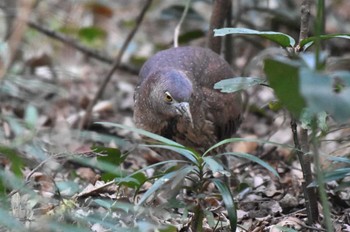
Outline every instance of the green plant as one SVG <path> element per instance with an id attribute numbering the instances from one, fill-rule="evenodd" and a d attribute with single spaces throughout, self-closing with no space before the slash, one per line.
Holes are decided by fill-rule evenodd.
<path id="1" fill-rule="evenodd" d="M 279 100 L 292 115 L 292 128 L 296 152 L 300 161 L 306 184 L 304 188 L 304 193 L 309 200 L 306 205 L 310 225 L 317 220 L 318 214 L 315 192 L 312 187 L 318 186 L 321 201 L 324 208 L 325 222 L 328 231 L 332 231 L 330 215 L 324 184 L 328 180 L 343 177 L 349 173 L 347 169 L 339 169 L 325 175 L 320 167 L 319 148 L 321 137 L 327 133 L 327 118 L 330 117 L 339 123 L 345 123 L 350 117 L 350 72 L 342 70 L 325 72 L 326 53 L 321 53 L 321 41 L 335 38 L 350 39 L 350 34 L 334 34 L 322 35 L 323 22 L 324 2 L 320 0 L 317 5 L 316 36 L 306 37 L 308 30 L 307 25 L 309 20 L 302 21 L 300 42 L 296 43 L 292 37 L 284 33 L 268 31 L 258 31 L 245 28 L 225 28 L 214 30 L 216 36 L 234 35 L 259 36 L 274 42 L 281 46 L 288 56 L 278 56 L 264 60 L 264 69 L 267 79 L 255 77 L 243 77 L 228 79 L 217 83 L 214 87 L 224 92 L 233 92 L 259 85 L 270 86 L 274 91 Z M 311 130 L 311 145 L 316 167 L 316 182 L 311 171 L 311 160 L 308 148 L 308 130 Z M 300 142 L 297 132 L 297 121 L 300 121 L 303 128 L 303 141 Z M 315 45 L 315 53 L 306 52 L 312 45 Z M 303 4 L 308 3 L 304 0 Z"/>
<path id="2" fill-rule="evenodd" d="M 191 227 L 194 231 L 202 231 L 203 226 L 202 223 L 204 218 L 208 219 L 209 225 L 214 227 L 220 221 L 214 222 L 212 213 L 205 207 L 205 199 L 212 197 L 216 197 L 222 199 L 225 205 L 230 223 L 230 231 L 235 231 L 237 222 L 236 209 L 231 191 L 228 185 L 220 178 L 213 177 L 212 173 L 219 173 L 223 176 L 229 176 L 230 172 L 226 170 L 222 164 L 217 160 L 220 155 L 234 156 L 251 160 L 268 169 L 278 177 L 278 174 L 270 165 L 257 157 L 249 154 L 230 152 L 219 154 L 216 156 L 208 156 L 209 152 L 222 145 L 233 142 L 246 141 L 245 139 L 235 138 L 224 140 L 208 149 L 204 154 L 200 154 L 192 149 L 183 146 L 173 141 L 155 134 L 139 129 L 112 123 L 101 123 L 99 124 L 130 130 L 139 134 L 150 138 L 157 142 L 157 144 L 143 144 L 139 145 L 151 148 L 160 148 L 173 151 L 183 156 L 185 160 L 170 160 L 157 163 L 136 171 L 125 177 L 115 179 L 118 184 L 125 185 L 139 183 L 138 189 L 144 184 L 145 180 L 137 179 L 137 174 L 141 173 L 150 168 L 166 166 L 165 170 L 146 180 L 153 181 L 153 185 L 144 193 L 138 203 L 139 207 L 145 204 L 158 192 L 166 190 L 170 201 L 177 204 L 176 208 L 184 208 L 186 211 L 193 212 Z M 184 198 L 180 198 L 183 202 L 176 200 L 176 196 L 186 190 L 192 197 L 191 204 L 186 204 Z M 219 194 L 207 192 L 207 188 L 211 182 L 218 188 Z"/>

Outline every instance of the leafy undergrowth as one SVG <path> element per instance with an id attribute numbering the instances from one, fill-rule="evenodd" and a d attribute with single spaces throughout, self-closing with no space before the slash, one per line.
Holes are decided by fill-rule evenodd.
<path id="1" fill-rule="evenodd" d="M 1 195 L 1 230 L 24 231 L 146 231 L 184 231 L 188 230 L 197 231 L 200 226 L 205 231 L 230 231 L 230 225 L 237 223 L 237 231 L 282 231 L 288 227 L 296 231 L 307 230 L 304 194 L 301 189 L 303 178 L 300 166 L 294 153 L 289 120 L 284 110 L 267 107 L 265 102 L 272 102 L 274 98 L 269 88 L 256 87 L 250 90 L 250 106 L 237 138 L 226 144 L 230 159 L 228 169 L 223 168 L 220 157 L 203 157 L 172 142 L 150 135 L 154 139 L 158 139 L 162 146 L 183 154 L 187 159 L 174 161 L 162 160 L 162 155 L 154 152 L 142 141 L 138 130 L 132 129 L 132 101 L 133 85 L 122 82 L 109 92 L 118 91 L 118 95 L 100 103 L 93 111 L 93 120 L 108 122 L 92 124 L 88 131 L 72 130 L 81 116 L 79 110 L 84 107 L 84 99 L 90 98 L 86 91 L 91 81 L 61 80 L 54 84 L 41 80 L 28 80 L 17 75 L 3 82 L 3 89 L 11 91 L 1 93 L 5 103 L 1 105 L 0 155 Z M 340 155 L 332 159 L 339 164 L 324 161 L 324 170 L 337 170 L 328 176 L 327 191 L 332 210 L 332 218 L 337 231 L 345 231 L 350 223 L 348 213 L 350 191 L 346 182 L 348 177 L 347 159 L 342 157 L 348 146 L 348 128 L 329 125 L 329 133 L 320 137 L 324 154 Z M 229 192 L 225 185 L 225 175 L 230 181 Z M 115 107 L 115 102 L 124 103 L 123 107 Z M 313 227 L 322 228 L 317 222 Z M 115 122 L 130 126 L 118 126 Z"/>
<path id="2" fill-rule="evenodd" d="M 86 109 L 101 83 L 101 78 L 110 67 L 91 58 L 71 48 L 70 40 L 59 44 L 56 39 L 30 28 L 23 35 L 24 43 L 19 46 L 22 54 L 17 54 L 12 67 L 0 83 L 0 231 L 201 231 L 229 231 L 235 228 L 239 231 L 308 231 L 304 194 L 302 190 L 303 175 L 295 154 L 289 116 L 276 99 L 272 89 L 255 85 L 267 83 L 262 79 L 243 79 L 254 86 L 247 91 L 247 111 L 237 137 L 226 144 L 229 158 L 228 169 L 222 164 L 220 156 L 207 157 L 160 138 L 157 151 L 162 147 L 182 154 L 186 158 L 182 160 L 162 160 L 162 150 L 157 154 L 147 146 L 138 133 L 144 133 L 132 129 L 133 90 L 137 79 L 135 71 L 143 61 L 158 49 L 168 47 L 173 35 L 173 30 L 180 17 L 177 13 L 182 12 L 183 7 L 159 1 L 148 16 L 126 52 L 127 65 L 117 71 L 105 91 L 101 101 L 93 109 L 92 121 L 109 123 L 93 123 L 84 132 L 76 129 Z M 105 5 L 84 4 L 84 1 L 65 1 L 50 0 L 37 2 L 33 12 L 41 26 L 75 39 L 88 47 L 106 52 L 105 57 L 115 57 L 140 10 L 140 3 L 136 1 L 111 1 Z M 325 172 L 326 190 L 331 210 L 331 217 L 335 231 L 350 231 L 349 151 L 350 134 L 348 125 L 337 125 L 330 119 L 323 116 L 320 124 L 325 125 L 317 135 L 323 160 L 322 167 Z M 289 6 L 292 2 L 277 1 L 269 7 L 265 1 L 256 1 L 260 7 L 251 7 L 249 1 L 241 1 L 243 14 L 235 18 L 239 27 L 268 28 L 273 24 L 294 34 L 300 23 L 298 6 Z M 235 68 L 248 76 L 261 76 L 263 69 L 261 63 L 264 58 L 281 54 L 281 50 L 265 42 L 249 37 L 253 40 L 235 39 Z M 179 42 L 201 44 L 194 39 L 202 38 L 209 23 L 204 19 L 209 11 L 205 5 L 201 12 L 192 8 Z M 338 1 L 328 9 L 327 33 L 340 33 L 339 27 L 347 24 L 349 17 L 349 1 Z M 350 51 L 345 41 L 330 43 L 330 55 L 337 56 Z M 332 57 L 329 70 L 349 67 L 346 57 Z M 317 221 L 312 226 L 315 230 L 324 231 L 321 221 L 325 218 L 321 213 Z M 334 90 L 340 92 L 346 83 L 335 77 Z M 1 42 L 0 56 L 7 62 L 6 42 Z M 287 100 L 296 98 L 294 92 L 288 91 Z M 244 30 L 251 35 L 263 35 L 258 31 Z M 343 94 L 339 94 L 334 97 L 335 102 Z M 286 43 L 295 45 L 289 38 Z M 130 126 L 120 127 L 113 123 Z M 195 5 L 204 1 L 193 1 Z M 305 128 L 311 125 L 301 125 Z"/>
<path id="3" fill-rule="evenodd" d="M 229 160 L 229 169 L 224 169 L 219 158 L 203 157 L 166 140 L 160 139 L 164 147 L 182 153 L 188 159 L 173 161 L 162 161 L 161 155 L 152 151 L 140 140 L 139 131 L 111 123 L 95 123 L 89 131 L 72 130 L 67 123 L 49 124 L 53 113 L 31 105 L 24 107 L 20 113 L 14 111 L 19 109 L 10 105 L 0 107 L 4 113 L 1 118 L 2 131 L 1 156 L 1 206 L 2 230 L 24 231 L 76 231 L 153 231 L 157 228 L 161 231 L 196 231 L 193 227 L 194 221 L 201 219 L 203 223 L 198 225 L 205 231 L 230 231 L 230 224 L 237 220 L 237 231 L 282 231 L 288 228 L 292 231 L 305 231 L 309 228 L 306 224 L 305 200 L 301 189 L 302 173 L 292 148 L 289 121 L 285 119 L 283 110 L 277 113 L 267 109 L 265 115 L 260 111 L 253 111 L 248 115 L 239 132 L 241 138 L 233 139 L 227 146 L 227 151 L 234 151 Z M 346 229 L 350 223 L 348 216 L 349 188 L 330 178 L 327 186 L 334 224 L 338 232 Z M 104 111 L 95 111 L 95 119 L 107 119 L 115 116 L 108 106 Z M 58 96 L 49 106 L 57 109 L 66 99 Z M 224 176 L 229 176 L 230 184 L 230 191 L 226 191 L 223 184 Z M 343 137 L 348 129 L 337 130 L 335 137 Z M 265 96 L 270 94 L 265 90 L 259 90 L 255 92 Z M 198 164 L 207 164 L 203 169 L 199 175 Z M 334 168 L 328 162 L 323 165 L 328 169 Z M 230 200 L 231 194 L 235 203 L 230 205 Z M 198 206 L 203 214 L 198 215 Z M 314 226 L 323 229 L 317 222 Z M 154 139 L 160 138 L 150 135 Z M 250 157 L 245 154 L 255 155 Z"/>

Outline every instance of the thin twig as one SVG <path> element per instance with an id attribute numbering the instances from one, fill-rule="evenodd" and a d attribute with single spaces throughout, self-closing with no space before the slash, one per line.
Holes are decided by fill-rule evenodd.
<path id="1" fill-rule="evenodd" d="M 296 48 L 298 53 L 301 50 L 300 43 L 302 40 L 308 37 L 309 31 L 310 12 L 310 0 L 303 0 L 301 4 L 301 11 L 300 24 L 300 28 L 299 43 L 297 47 Z"/>
<path id="2" fill-rule="evenodd" d="M 33 0 L 22 0 L 17 2 L 18 8 L 17 6 L 18 11 L 17 16 L 13 24 L 14 28 L 12 33 L 9 37 L 8 42 L 8 62 L 3 62 L 0 58 L 0 80 L 4 77 L 7 72 L 7 71 L 11 66 L 15 58 L 24 34 L 27 27 L 26 21 L 29 19 L 35 1 Z"/>
<path id="3" fill-rule="evenodd" d="M 34 173 L 38 171 L 41 168 L 49 161 L 53 159 L 55 159 L 67 156 L 66 154 L 58 154 L 50 156 L 41 162 L 33 169 L 32 170 L 26 177 L 24 182 L 22 186 L 18 188 L 11 191 L 7 196 L 10 197 L 14 195 L 14 194 L 18 192 L 26 185 L 30 182 L 30 179 Z"/>
<path id="4" fill-rule="evenodd" d="M 312 146 L 313 150 L 314 160 L 317 175 L 317 181 L 320 199 L 323 208 L 322 209 L 324 218 L 324 222 L 327 232 L 333 232 L 334 230 L 333 224 L 331 218 L 331 211 L 325 187 L 325 180 L 323 170 L 322 172 L 319 150 L 319 142 L 317 136 L 316 130 L 318 127 L 316 117 L 314 117 L 312 125 Z M 315 66 L 318 71 L 322 69 L 322 62 L 320 58 L 320 55 L 322 47 L 320 36 L 324 33 L 325 27 L 325 0 L 318 0 L 316 4 L 317 4 L 316 26 L 315 29 L 316 34 L 315 49 L 315 61 L 316 59 Z"/>
<path id="5" fill-rule="evenodd" d="M 182 15 L 180 20 L 176 27 L 175 26 L 174 35 L 174 47 L 178 47 L 178 39 L 181 26 L 188 12 L 190 6 L 191 0 L 188 0 Z"/>
<path id="6" fill-rule="evenodd" d="M 308 222 L 309 226 L 316 221 L 317 221 L 318 217 L 318 213 L 317 198 L 316 189 L 307 187 L 313 182 L 313 176 L 311 168 L 311 160 L 309 155 L 307 155 L 310 149 L 308 144 L 309 140 L 308 134 L 308 130 L 304 129 L 301 129 L 300 138 L 297 130 L 297 121 L 292 115 L 291 124 L 291 128 L 293 136 L 294 144 L 296 149 L 296 153 L 298 157 L 302 170 L 304 180 L 302 184 L 302 188 L 304 193 L 306 210 L 307 210 Z M 303 49 L 299 45 L 302 40 L 308 37 L 309 30 L 310 10 L 310 0 L 303 0 L 301 4 L 300 32 L 299 39 L 299 44 L 295 48 L 296 53 Z"/>
<path id="7" fill-rule="evenodd" d="M 49 37 L 57 40 L 82 52 L 87 55 L 102 62 L 109 64 L 113 64 L 113 58 L 108 56 L 109 55 L 100 52 L 96 50 L 93 50 L 81 44 L 74 39 L 66 36 L 64 34 L 51 30 L 40 25 L 32 21 L 28 21 L 27 23 L 29 27 L 36 30 Z M 125 65 L 120 65 L 118 68 L 121 70 L 130 72 L 136 75 L 137 71 Z"/>
<path id="8" fill-rule="evenodd" d="M 293 136 L 294 145 L 296 149 L 296 153 L 298 157 L 301 167 L 303 175 L 304 180 L 302 184 L 302 188 L 304 193 L 306 210 L 307 210 L 308 224 L 310 225 L 317 220 L 318 214 L 317 199 L 317 195 L 314 188 L 308 188 L 307 186 L 312 183 L 313 179 L 311 168 L 311 161 L 309 155 L 304 155 L 309 151 L 308 140 L 308 131 L 302 128 L 301 134 L 301 138 L 299 139 L 297 128 L 297 124 L 296 119 L 292 116 L 291 124 L 291 128 Z M 300 144 L 300 140 L 301 142 L 303 144 Z"/>
<path id="9" fill-rule="evenodd" d="M 122 57 L 124 53 L 130 42 L 134 36 L 140 25 L 148 8 L 149 8 L 152 2 L 152 0 L 147 0 L 143 8 L 138 16 L 136 20 L 136 25 L 126 38 L 122 47 L 118 54 L 117 58 L 113 64 L 111 69 L 105 77 L 102 83 L 93 99 L 90 103 L 86 111 L 85 115 L 80 122 L 79 128 L 82 129 L 90 120 L 91 114 L 93 107 L 97 102 L 98 100 L 102 95 L 107 85 L 116 69 L 120 66 Z"/>
<path id="10" fill-rule="evenodd" d="M 210 21 L 210 26 L 207 37 L 207 47 L 219 54 L 220 54 L 221 50 L 221 44 L 222 40 L 221 37 L 214 37 L 213 30 L 219 28 L 223 27 L 230 5 L 230 0 L 214 0 L 212 15 Z"/>

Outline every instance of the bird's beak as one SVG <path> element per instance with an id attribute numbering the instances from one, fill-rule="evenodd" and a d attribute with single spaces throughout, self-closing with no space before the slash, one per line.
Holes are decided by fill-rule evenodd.
<path id="1" fill-rule="evenodd" d="M 176 109 L 178 110 L 179 114 L 183 116 L 188 122 L 190 122 L 192 129 L 194 126 L 192 116 L 190 109 L 190 106 L 188 102 L 181 102 L 176 104 Z"/>

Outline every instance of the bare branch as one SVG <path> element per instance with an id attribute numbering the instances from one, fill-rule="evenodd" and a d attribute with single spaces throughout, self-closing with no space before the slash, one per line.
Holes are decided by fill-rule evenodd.
<path id="1" fill-rule="evenodd" d="M 9 46 L 8 52 L 9 56 L 7 64 L 1 60 L 0 61 L 0 80 L 1 80 L 9 68 L 10 68 L 15 57 L 23 37 L 25 31 L 27 27 L 26 21 L 29 19 L 35 1 L 33 0 L 20 0 L 17 5 L 18 11 L 16 19 L 15 19 L 13 24 L 14 28 L 8 40 L 8 48 Z"/>
<path id="2" fill-rule="evenodd" d="M 213 9 L 212 15 L 210 21 L 210 27 L 208 32 L 207 41 L 207 46 L 215 52 L 219 54 L 220 54 L 221 50 L 221 44 L 222 38 L 220 37 L 214 37 L 213 30 L 219 28 L 223 27 L 225 19 L 226 19 L 227 13 L 231 4 L 230 5 L 231 0 L 214 0 Z"/>
<path id="3" fill-rule="evenodd" d="M 108 56 L 109 55 L 100 52 L 96 50 L 93 50 L 81 44 L 74 39 L 66 36 L 64 34 L 51 30 L 40 25 L 32 21 L 29 21 L 28 24 L 29 27 L 38 31 L 44 34 L 49 37 L 57 40 L 82 52 L 87 55 L 93 58 L 105 63 L 112 64 L 113 62 L 113 58 Z M 118 68 L 121 70 L 131 72 L 129 73 L 137 74 L 137 71 L 125 65 L 121 64 Z"/>
<path id="4" fill-rule="evenodd" d="M 174 47 L 178 47 L 178 39 L 180 31 L 181 26 L 188 12 L 188 10 L 190 6 L 191 0 L 188 0 L 187 4 L 186 5 L 183 13 L 179 22 L 175 28 L 174 33 Z"/>
<path id="5" fill-rule="evenodd" d="M 104 79 L 95 96 L 91 102 L 90 103 L 86 111 L 85 115 L 80 122 L 79 127 L 81 130 L 90 120 L 91 114 L 93 107 L 97 102 L 98 100 L 102 95 L 109 81 L 110 81 L 113 74 L 118 67 L 120 67 L 122 57 L 125 51 L 138 29 L 142 21 L 147 10 L 150 6 L 152 2 L 152 0 L 147 0 L 143 8 L 137 18 L 135 27 L 130 32 L 125 40 L 123 45 L 121 49 L 118 54 L 117 58 L 113 64 L 111 69 L 107 74 Z"/>
<path id="6" fill-rule="evenodd" d="M 309 31 L 310 12 L 310 0 L 303 0 L 301 4 L 301 13 L 300 24 L 300 28 L 299 43 L 304 39 L 308 37 Z M 300 51 L 300 47 L 299 44 L 296 48 L 298 52 Z"/>

